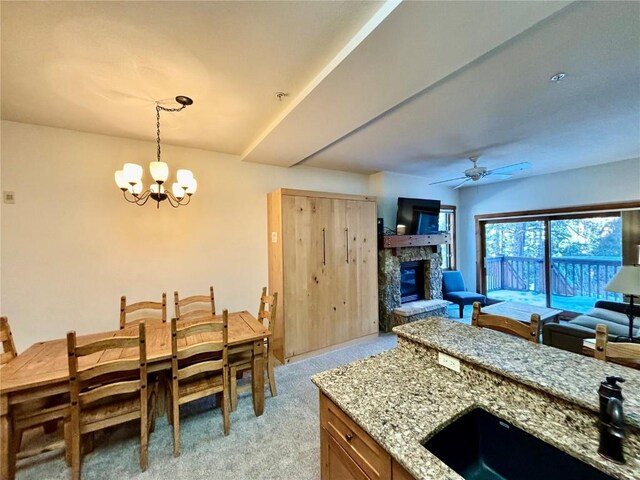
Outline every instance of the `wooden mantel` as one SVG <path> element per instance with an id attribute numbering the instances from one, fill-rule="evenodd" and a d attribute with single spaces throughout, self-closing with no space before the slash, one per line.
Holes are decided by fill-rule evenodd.
<path id="1" fill-rule="evenodd" d="M 413 247 L 430 246 L 447 244 L 451 243 L 451 234 L 434 234 L 432 235 L 401 235 L 383 236 L 382 248 L 390 248 L 394 249 L 393 254 L 397 255 L 397 248 Z"/>

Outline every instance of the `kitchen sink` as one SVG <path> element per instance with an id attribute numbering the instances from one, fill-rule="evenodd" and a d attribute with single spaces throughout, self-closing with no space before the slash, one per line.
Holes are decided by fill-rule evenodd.
<path id="1" fill-rule="evenodd" d="M 612 477 L 544 442 L 480 408 L 475 408 L 459 418 L 425 442 L 423 446 L 461 476 L 469 480 L 590 480 L 611 479 Z"/>

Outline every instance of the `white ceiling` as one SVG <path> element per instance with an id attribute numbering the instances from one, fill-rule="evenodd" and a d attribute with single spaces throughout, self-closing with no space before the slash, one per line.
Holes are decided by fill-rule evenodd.
<path id="1" fill-rule="evenodd" d="M 483 154 L 479 164 L 491 168 L 522 161 L 532 162 L 531 175 L 640 156 L 640 2 L 410 2 L 299 1 L 293 2 L 2 2 L 2 119 L 150 140 L 155 136 L 154 102 L 180 94 L 191 96 L 196 103 L 180 114 L 163 115 L 163 142 L 240 155 L 243 160 L 287 166 L 298 164 L 368 173 L 382 170 L 424 176 L 434 181 L 457 176 L 471 164 L 464 158 L 473 153 Z M 568 78 L 560 84 L 549 83 L 550 75 L 564 71 Z M 290 93 L 281 103 L 275 97 L 276 90 Z"/>

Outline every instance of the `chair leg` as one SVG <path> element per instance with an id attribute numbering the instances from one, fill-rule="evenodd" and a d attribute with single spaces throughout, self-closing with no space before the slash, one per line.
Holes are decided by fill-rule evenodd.
<path id="1" fill-rule="evenodd" d="M 65 453 L 65 461 L 68 467 L 72 467 L 72 458 L 71 425 L 68 421 L 64 421 L 64 427 Z"/>
<path id="2" fill-rule="evenodd" d="M 95 435 L 94 431 L 89 433 L 82 436 L 82 445 L 83 453 L 86 454 L 90 453 L 94 451 L 94 443 Z"/>
<path id="3" fill-rule="evenodd" d="M 143 472 L 147 470 L 148 464 L 148 437 L 149 421 L 148 414 L 149 416 L 148 408 L 143 408 L 140 419 L 140 468 Z"/>
<path id="4" fill-rule="evenodd" d="M 171 403 L 172 416 L 173 436 L 173 442 L 174 446 L 173 453 L 175 457 L 180 456 L 180 436 L 179 413 L 179 403 L 177 400 L 177 398 L 172 396 Z M 177 395 L 177 391 L 176 393 L 173 395 Z"/>
<path id="5" fill-rule="evenodd" d="M 230 389 L 231 411 L 236 411 L 237 407 L 237 367 L 230 367 L 230 375 L 229 373 L 230 381 Z"/>
<path id="6" fill-rule="evenodd" d="M 151 395 L 151 400 L 149 403 L 150 412 L 149 410 L 150 418 L 148 429 L 149 433 L 154 433 L 155 429 L 157 410 L 158 397 L 157 390 L 154 390 Z"/>
<path id="7" fill-rule="evenodd" d="M 267 360 L 267 372 L 269 385 L 270 389 L 271 397 L 277 396 L 277 389 L 275 380 L 274 365 L 274 359 L 272 354 L 269 354 Z"/>
<path id="8" fill-rule="evenodd" d="M 80 480 L 81 457 L 80 440 L 80 435 L 78 426 L 77 424 L 72 427 L 71 438 L 71 458 L 72 480 Z"/>
<path id="9" fill-rule="evenodd" d="M 459 318 L 463 318 L 464 310 L 464 304 L 460 304 L 459 307 Z"/>
<path id="10" fill-rule="evenodd" d="M 227 387 L 229 384 L 229 372 L 228 368 L 224 368 L 223 373 L 223 403 L 222 407 L 223 417 L 223 421 L 224 435 L 227 436 L 230 431 L 229 406 L 229 391 Z"/>
<path id="11" fill-rule="evenodd" d="M 15 440 L 14 453 L 17 455 L 20 451 L 22 443 L 24 430 L 20 430 L 14 429 L 14 436 Z"/>

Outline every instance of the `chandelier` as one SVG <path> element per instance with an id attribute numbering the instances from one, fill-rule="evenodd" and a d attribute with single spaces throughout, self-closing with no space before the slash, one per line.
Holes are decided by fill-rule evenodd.
<path id="1" fill-rule="evenodd" d="M 176 176 L 177 181 L 172 184 L 171 190 L 165 189 L 164 185 L 169 175 L 169 169 L 167 163 L 161 161 L 160 126 L 160 111 L 179 112 L 194 102 L 191 98 L 184 96 L 176 96 L 175 101 L 182 106 L 178 108 L 166 108 L 156 102 L 157 152 L 157 160 L 149 163 L 149 168 L 153 181 L 148 190 L 144 190 L 142 180 L 143 170 L 142 166 L 132 163 L 125 163 L 122 169 L 115 172 L 115 181 L 118 187 L 122 190 L 125 200 L 140 206 L 145 205 L 150 198 L 155 200 L 159 209 L 160 202 L 167 200 L 170 205 L 175 208 L 186 205 L 190 202 L 191 196 L 197 191 L 197 182 L 190 170 L 182 169 L 177 170 Z"/>

